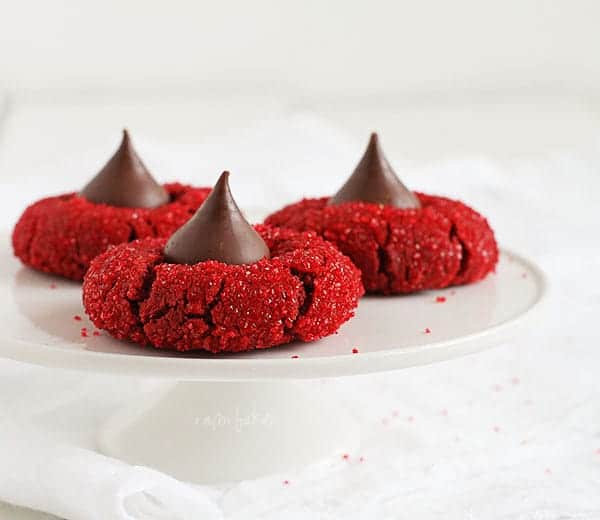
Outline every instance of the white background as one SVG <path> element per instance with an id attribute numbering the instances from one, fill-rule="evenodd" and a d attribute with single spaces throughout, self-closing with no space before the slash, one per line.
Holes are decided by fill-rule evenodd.
<path id="1" fill-rule="evenodd" d="M 394 517 L 469 519 L 555 520 L 562 518 L 590 520 L 600 517 L 600 489 L 599 337 L 594 327 L 599 307 L 597 208 L 600 188 L 600 3 L 589 0 L 480 2 L 475 0 L 403 2 L 97 2 L 53 1 L 0 2 L 0 212 L 8 230 L 27 203 L 49 193 L 78 189 L 99 167 L 116 145 L 121 127 L 128 125 L 143 156 L 157 177 L 210 184 L 222 169 L 231 168 L 237 179 L 234 189 L 243 206 L 272 204 L 299 196 L 330 193 L 353 166 L 371 129 L 380 130 L 387 153 L 408 185 L 464 198 L 489 215 L 501 242 L 535 258 L 550 274 L 555 286 L 554 303 L 545 328 L 500 349 L 469 358 L 404 372 L 336 382 L 331 388 L 349 397 L 369 434 L 364 450 L 369 464 L 337 467 L 328 474 L 290 476 L 298 485 L 282 490 L 279 482 L 243 483 L 223 500 L 229 517 L 244 518 L 241 503 L 256 517 L 277 518 L 293 513 Z M 87 412 L 56 411 L 63 432 L 90 421 Z M 65 378 L 61 388 L 80 388 L 79 381 Z M 5 508 L 6 519 L 24 515 Z"/>
<path id="2" fill-rule="evenodd" d="M 56 0 L 49 2 L 26 0 L 18 2 L 3 2 L 0 23 L 0 77 L 7 88 L 64 89 L 197 87 L 203 85 L 231 89 L 254 85 L 304 93 L 365 94 L 425 91 L 434 92 L 536 88 L 593 92 L 600 83 L 600 63 L 597 57 L 600 40 L 597 29 L 600 7 L 594 0 L 508 0 L 501 2 L 471 0 L 439 1 L 333 1 L 279 2 L 274 0 L 203 2 L 176 0 L 167 3 L 137 0 L 124 1 Z"/>

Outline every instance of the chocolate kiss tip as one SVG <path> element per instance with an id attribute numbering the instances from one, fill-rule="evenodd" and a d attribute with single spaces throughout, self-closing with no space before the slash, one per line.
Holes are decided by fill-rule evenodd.
<path id="1" fill-rule="evenodd" d="M 125 128 L 119 148 L 98 174 L 82 189 L 80 195 L 90 201 L 119 207 L 142 208 L 156 208 L 169 202 L 169 194 L 151 175 L 135 151 L 131 143 L 129 132 Z"/>
<path id="2" fill-rule="evenodd" d="M 377 133 L 373 132 L 370 136 L 369 143 L 360 161 L 352 174 L 338 192 L 329 200 L 328 205 L 337 205 L 349 202 L 356 201 L 388 205 L 400 208 L 420 208 L 420 203 L 418 199 L 399 179 L 383 153 Z"/>
<path id="3" fill-rule="evenodd" d="M 210 194 L 191 219 L 173 234 L 165 246 L 164 251 L 166 262 L 181 264 L 194 264 L 210 260 L 214 260 L 227 264 L 250 264 L 271 256 L 269 249 L 264 241 L 244 217 L 232 196 L 229 185 L 229 172 L 225 171 L 221 175 Z"/>

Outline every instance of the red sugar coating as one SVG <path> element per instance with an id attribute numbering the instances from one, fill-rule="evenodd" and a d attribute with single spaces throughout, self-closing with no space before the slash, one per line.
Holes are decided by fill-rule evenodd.
<path id="1" fill-rule="evenodd" d="M 438 303 L 442 303 L 446 302 L 446 297 L 442 296 L 437 296 L 435 300 L 437 304 Z"/>
<path id="2" fill-rule="evenodd" d="M 162 250 L 167 239 L 145 239 L 113 247 L 93 260 L 83 283 L 83 300 L 85 309 L 96 327 L 107 330 L 114 337 L 160 348 L 183 351 L 204 349 L 213 352 L 236 352 L 259 348 L 267 348 L 297 340 L 312 341 L 333 333 L 351 317 L 363 290 L 358 269 L 331 244 L 312 233 L 303 233 L 264 226 L 255 226 L 271 251 L 271 257 L 249 265 L 227 265 L 213 260 L 192 265 L 165 263 Z"/>
<path id="3" fill-rule="evenodd" d="M 354 202 L 327 207 L 328 198 L 306 199 L 288 206 L 269 216 L 264 222 L 269 225 L 285 227 L 301 231 L 314 231 L 333 243 L 361 269 L 363 283 L 367 292 L 387 294 L 399 294 L 474 282 L 481 279 L 494 269 L 498 259 L 498 250 L 493 231 L 484 217 L 459 201 L 417 193 L 423 207 L 415 209 L 404 209 L 363 202 Z"/>
<path id="4" fill-rule="evenodd" d="M 167 237 L 187 221 L 210 193 L 210 188 L 199 188 L 173 183 L 164 186 L 171 196 L 171 203 L 152 209 L 118 207 L 93 203 L 74 193 L 46 198 L 34 203 L 25 210 L 14 228 L 12 238 L 14 253 L 25 264 L 35 269 L 59 275 L 76 280 L 81 280 L 92 259 L 112 245 L 148 237 Z"/>

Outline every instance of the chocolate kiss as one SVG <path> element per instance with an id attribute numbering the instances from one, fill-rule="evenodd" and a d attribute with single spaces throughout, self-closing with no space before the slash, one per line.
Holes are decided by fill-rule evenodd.
<path id="1" fill-rule="evenodd" d="M 113 206 L 137 208 L 154 208 L 168 203 L 170 199 L 169 195 L 163 187 L 157 183 L 145 166 L 133 148 L 128 132 L 124 129 L 122 141 L 117 151 L 102 169 L 83 189 L 79 194 L 94 203 L 102 203 Z"/>
<path id="2" fill-rule="evenodd" d="M 214 260 L 229 264 L 248 264 L 256 262 L 261 259 L 270 257 L 269 249 L 261 237 L 245 219 L 232 196 L 228 183 L 229 172 L 225 171 L 220 177 L 210 194 L 191 219 L 173 234 L 165 246 L 164 253 L 167 262 L 181 264 L 194 264 L 209 260 Z"/>
<path id="3" fill-rule="evenodd" d="M 337 205 L 353 201 L 361 201 L 394 206 L 400 208 L 417 208 L 421 206 L 418 199 L 399 179 L 387 160 L 381 148 L 377 134 L 372 132 L 366 151 L 352 174 L 338 192 L 328 201 L 328 205 Z"/>

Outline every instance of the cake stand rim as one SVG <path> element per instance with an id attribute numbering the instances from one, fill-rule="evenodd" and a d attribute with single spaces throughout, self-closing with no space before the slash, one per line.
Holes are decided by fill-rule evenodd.
<path id="1" fill-rule="evenodd" d="M 407 347 L 398 347 L 356 355 L 351 353 L 298 359 L 282 358 L 231 358 L 227 357 L 197 358 L 170 356 L 147 356 L 133 353 L 103 352 L 80 349 L 51 348 L 44 344 L 3 337 L 0 338 L 0 357 L 43 367 L 183 381 L 223 381 L 292 380 L 313 379 L 348 376 L 401 369 L 448 360 L 489 348 L 512 336 L 511 331 L 515 331 L 539 314 L 547 299 L 550 283 L 544 271 L 534 262 L 508 248 L 500 248 L 501 253 L 523 264 L 537 278 L 537 298 L 520 314 L 476 332 L 445 340 Z M 232 371 L 230 375 L 210 374 L 213 367 L 223 365 Z M 413 356 L 417 362 L 398 363 Z M 432 360 L 418 359 L 433 354 Z M 390 360 L 396 363 L 386 366 L 385 362 Z M 283 366 L 287 369 L 283 372 L 279 370 Z M 441 353 L 440 359 L 434 356 Z M 480 347 L 474 345 L 481 341 Z"/>

